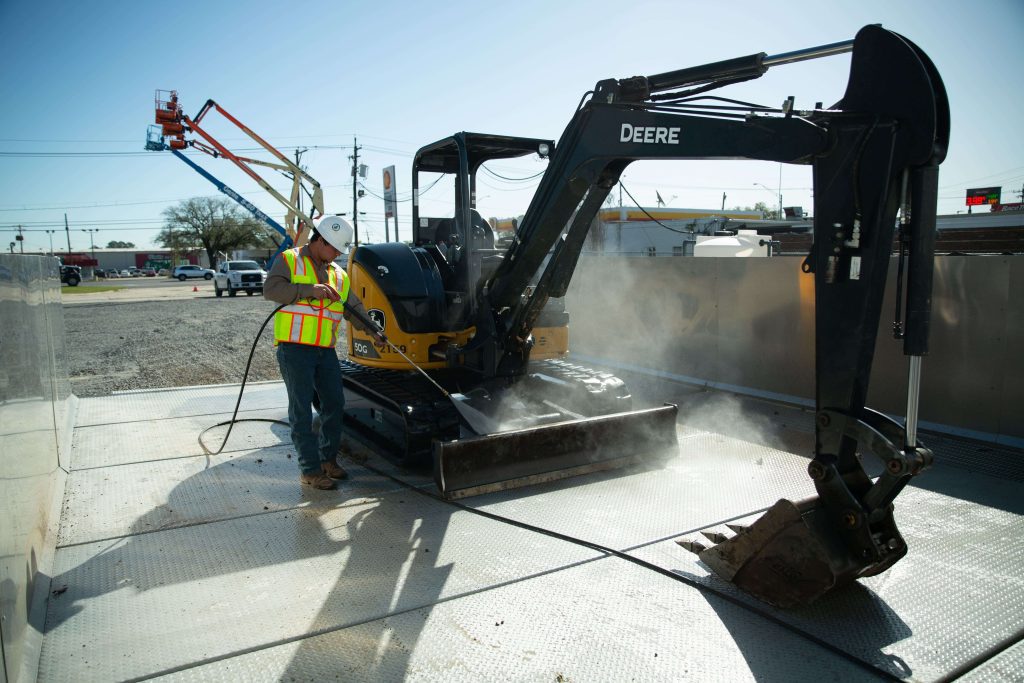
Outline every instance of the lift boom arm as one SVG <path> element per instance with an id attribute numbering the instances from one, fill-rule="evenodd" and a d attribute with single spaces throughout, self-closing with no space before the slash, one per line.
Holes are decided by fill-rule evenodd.
<path id="1" fill-rule="evenodd" d="M 158 91 L 156 95 L 156 125 L 152 125 L 148 134 L 146 148 L 154 151 L 169 150 L 260 220 L 284 237 L 277 253 L 296 245 L 300 245 L 305 241 L 304 228 L 313 226 L 315 218 L 324 215 L 323 194 L 320 184 L 278 150 L 261 138 L 211 99 L 206 102 L 194 118 L 190 118 L 182 112 L 176 91 Z M 191 147 L 217 158 L 222 157 L 231 161 L 287 209 L 284 228 L 236 192 L 186 157 L 180 151 Z M 280 163 L 264 161 L 236 155 L 198 125 L 212 109 L 216 111 L 275 157 Z M 271 186 L 261 175 L 250 167 L 254 165 L 270 168 L 289 176 L 293 183 L 291 197 L 287 198 Z M 313 209 L 308 216 L 299 206 L 300 194 L 304 190 L 311 200 Z M 203 139 L 186 139 L 186 133 L 194 133 Z"/>

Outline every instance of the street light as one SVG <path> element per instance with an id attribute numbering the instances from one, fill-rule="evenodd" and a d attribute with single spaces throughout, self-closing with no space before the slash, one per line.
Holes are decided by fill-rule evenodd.
<path id="1" fill-rule="evenodd" d="M 53 234 L 58 231 L 48 229 L 44 231 L 48 234 L 50 245 L 50 255 L 54 257 L 53 242 Z"/>
<path id="2" fill-rule="evenodd" d="M 93 239 L 93 233 L 99 232 L 99 229 L 82 229 L 82 231 L 89 233 L 91 250 L 91 254 L 94 261 L 95 259 L 95 249 Z"/>
<path id="3" fill-rule="evenodd" d="M 778 219 L 781 220 L 783 219 L 783 198 L 781 188 L 781 171 L 780 173 L 780 184 L 777 197 L 778 197 Z M 772 189 L 761 183 L 755 182 L 754 185 L 762 188 L 774 195 L 776 193 Z"/>

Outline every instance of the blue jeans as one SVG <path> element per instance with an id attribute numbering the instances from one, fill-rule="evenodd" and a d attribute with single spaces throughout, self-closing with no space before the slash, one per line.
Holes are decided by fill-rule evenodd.
<path id="1" fill-rule="evenodd" d="M 335 348 L 329 348 L 289 343 L 280 343 L 277 348 L 276 355 L 288 395 L 288 410 L 292 441 L 296 450 L 300 469 L 303 474 L 321 472 L 321 462 L 334 461 L 341 445 L 342 437 L 344 398 L 340 365 Z M 314 435 L 312 428 L 312 406 L 314 392 L 319 395 L 321 423 L 319 438 Z"/>

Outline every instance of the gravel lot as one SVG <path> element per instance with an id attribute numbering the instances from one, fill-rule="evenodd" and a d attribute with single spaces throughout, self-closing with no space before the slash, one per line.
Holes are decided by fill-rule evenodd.
<path id="1" fill-rule="evenodd" d="M 105 396 L 117 391 L 240 382 L 254 337 L 263 321 L 276 306 L 259 296 L 216 299 L 206 286 L 201 294 L 191 294 L 191 284 L 180 288 L 182 295 L 176 299 L 78 302 L 77 295 L 65 297 L 64 313 L 69 371 L 73 392 L 80 397 Z M 272 345 L 271 322 L 262 333 L 249 374 L 249 381 L 281 380 Z"/>

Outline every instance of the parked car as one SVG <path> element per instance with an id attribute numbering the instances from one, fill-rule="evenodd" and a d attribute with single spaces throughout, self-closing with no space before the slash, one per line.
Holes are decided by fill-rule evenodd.
<path id="1" fill-rule="evenodd" d="M 169 274 L 169 270 L 165 268 L 161 268 L 157 273 L 157 275 L 161 277 L 168 276 Z"/>
<path id="2" fill-rule="evenodd" d="M 214 279 L 214 271 L 210 269 L 206 269 L 196 265 L 181 265 L 174 268 L 172 276 L 180 281 L 184 281 L 191 278 L 202 278 L 208 280 Z"/>
<path id="3" fill-rule="evenodd" d="M 150 268 L 143 268 L 142 271 L 142 275 L 146 277 L 156 277 L 157 273 L 156 269 Z"/>
<path id="4" fill-rule="evenodd" d="M 106 271 L 102 269 L 97 268 L 93 270 L 94 274 L 94 277 L 99 278 L 105 278 L 106 276 Z"/>
<path id="5" fill-rule="evenodd" d="M 61 264 L 60 267 L 60 274 L 61 282 L 73 287 L 77 286 L 81 280 L 81 269 L 79 266 L 65 265 Z"/>
<path id="6" fill-rule="evenodd" d="M 226 290 L 230 297 L 234 297 L 240 291 L 245 291 L 247 295 L 251 296 L 255 293 L 262 293 L 263 287 L 267 274 L 256 261 L 248 260 L 240 260 L 238 261 L 225 261 L 220 264 L 214 279 L 215 295 L 220 298 Z"/>
<path id="7" fill-rule="evenodd" d="M 128 268 L 129 275 L 134 278 L 135 277 L 142 277 L 143 275 L 142 270 L 136 267 Z"/>
<path id="8" fill-rule="evenodd" d="M 130 278 L 131 274 L 129 270 L 127 269 L 122 269 L 119 274 L 121 278 Z"/>
<path id="9" fill-rule="evenodd" d="M 115 269 L 108 269 L 106 272 L 106 278 L 120 278 L 120 272 Z"/>

